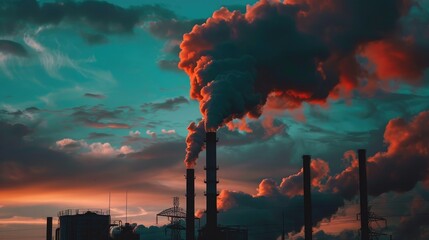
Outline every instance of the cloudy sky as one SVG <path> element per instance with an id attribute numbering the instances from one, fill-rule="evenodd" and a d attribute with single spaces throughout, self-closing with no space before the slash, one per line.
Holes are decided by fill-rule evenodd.
<path id="1" fill-rule="evenodd" d="M 357 235 L 358 191 L 356 149 L 367 149 L 368 165 L 369 202 L 374 213 L 387 219 L 389 225 L 383 231 L 399 239 L 428 239 L 429 233 L 429 76 L 429 0 L 354 0 L 218 1 L 110 0 L 106 1 L 0 0 L 0 239 L 45 239 L 45 218 L 65 209 L 108 209 L 110 192 L 112 219 L 125 219 L 125 196 L 128 191 L 128 221 L 148 226 L 155 225 L 155 214 L 172 206 L 172 198 L 178 195 L 185 208 L 185 167 L 196 167 L 196 215 L 204 216 L 204 172 L 205 158 L 202 131 L 218 131 L 219 223 L 248 226 L 250 239 L 276 239 L 281 235 L 283 211 L 289 239 L 302 239 L 303 213 L 301 155 L 312 154 L 312 172 L 315 236 L 325 239 L 352 239 Z M 143 239 L 162 239 L 164 229 L 152 228 Z"/>

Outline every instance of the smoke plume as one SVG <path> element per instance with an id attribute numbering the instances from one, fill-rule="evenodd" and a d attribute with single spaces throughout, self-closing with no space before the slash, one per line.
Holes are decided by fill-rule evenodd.
<path id="1" fill-rule="evenodd" d="M 412 77 L 414 82 L 422 76 L 423 70 L 429 66 L 429 60 L 424 53 L 429 53 L 428 44 L 421 40 L 421 36 L 414 36 L 412 31 L 405 31 L 399 20 L 406 17 L 415 0 L 298 0 L 285 2 L 262 0 L 252 6 L 248 6 L 245 13 L 222 8 L 214 13 L 204 24 L 194 26 L 191 32 L 184 35 L 181 45 L 179 68 L 183 70 L 189 75 L 191 84 L 190 97 L 199 101 L 204 121 L 205 131 L 214 131 L 234 119 L 246 117 L 256 118 L 261 115 L 268 98 L 281 99 L 283 108 L 297 108 L 304 102 L 311 103 L 325 103 L 329 97 L 337 97 L 346 94 L 369 80 L 376 81 L 391 77 L 402 79 Z M 402 53 L 408 60 L 413 60 L 412 56 L 418 55 L 419 64 L 406 64 L 390 75 L 385 74 L 385 69 L 398 65 L 398 58 L 380 58 L 379 53 L 394 47 L 399 44 L 405 47 L 395 49 L 398 57 Z M 357 55 L 365 58 L 377 68 L 361 63 L 357 59 Z M 187 156 L 198 156 L 198 153 L 188 153 Z M 185 162 L 190 163 L 196 160 L 187 158 Z M 188 150 L 203 148 L 188 146 Z M 202 134 L 191 130 L 189 134 Z M 204 145 L 188 141 L 188 144 Z"/>

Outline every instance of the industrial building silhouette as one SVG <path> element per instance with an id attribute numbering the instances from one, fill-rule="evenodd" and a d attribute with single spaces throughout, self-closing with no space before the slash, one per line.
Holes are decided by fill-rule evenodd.
<path id="1" fill-rule="evenodd" d="M 191 168 L 186 169 L 186 210 L 179 206 L 179 197 L 173 198 L 173 207 L 164 210 L 157 214 L 156 219 L 158 223 L 158 217 L 167 217 L 171 222 L 165 227 L 170 230 L 170 239 L 175 240 L 182 240 L 182 236 L 181 231 L 186 230 L 186 240 L 248 240 L 248 229 L 244 226 L 222 226 L 218 224 L 217 216 L 218 212 L 217 207 L 217 199 L 218 195 L 217 186 L 218 182 L 217 175 L 219 168 L 216 163 L 216 144 L 218 140 L 216 136 L 216 132 L 206 132 L 206 165 L 204 169 L 206 172 L 206 178 L 204 181 L 206 185 L 206 224 L 202 227 L 195 228 L 195 221 L 200 219 L 194 216 L 195 210 L 195 170 Z M 66 210 L 58 213 L 59 221 L 59 226 L 55 232 L 55 240 L 139 240 L 139 234 L 135 232 L 136 225 L 125 223 L 123 226 L 121 221 L 111 222 L 110 212 L 96 211 Z M 366 164 L 366 152 L 363 148 L 358 150 L 359 171 L 360 213 L 357 215 L 361 225 L 360 232 L 360 240 L 379 239 L 380 236 L 390 236 L 386 234 L 375 232 L 370 226 L 370 222 L 379 221 L 385 221 L 385 219 L 378 217 L 373 213 L 369 211 L 368 202 L 368 198 Z M 313 240 L 313 235 L 312 230 L 313 226 L 312 213 L 311 184 L 311 155 L 303 155 L 303 181 L 304 203 L 304 232 L 305 240 Z M 47 217 L 46 240 L 52 240 L 52 217 Z M 284 240 L 285 238 L 284 223 L 283 225 L 283 232 L 279 233 Z M 185 226 L 183 226 L 183 218 L 185 221 Z M 198 237 L 195 236 L 198 231 Z"/>

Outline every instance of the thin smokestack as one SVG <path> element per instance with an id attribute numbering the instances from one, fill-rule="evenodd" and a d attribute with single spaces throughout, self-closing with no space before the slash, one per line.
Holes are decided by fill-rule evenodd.
<path id="1" fill-rule="evenodd" d="M 195 240 L 195 208 L 195 178 L 194 169 L 187 169 L 186 176 L 186 240 Z"/>
<path id="2" fill-rule="evenodd" d="M 361 224 L 361 239 L 364 240 L 369 240 L 369 233 L 368 212 L 368 200 L 367 183 L 366 162 L 366 150 L 364 149 L 359 149 L 358 151 L 359 167 L 359 178 L 360 198 L 360 202 Z"/>
<path id="3" fill-rule="evenodd" d="M 46 240 L 52 240 L 52 217 L 47 217 L 46 235 Z"/>
<path id="4" fill-rule="evenodd" d="M 217 240 L 217 197 L 218 196 L 217 189 L 217 172 L 218 168 L 216 162 L 216 144 L 217 140 L 216 136 L 216 132 L 206 132 L 206 181 L 205 179 L 206 187 L 206 215 L 207 219 L 206 230 L 207 230 L 206 234 L 208 240 Z"/>
<path id="5" fill-rule="evenodd" d="M 311 160 L 311 156 L 309 155 L 303 155 L 303 162 L 304 184 L 304 210 L 305 232 L 305 240 L 312 240 L 312 210 L 311 191 L 311 170 L 310 166 Z"/>

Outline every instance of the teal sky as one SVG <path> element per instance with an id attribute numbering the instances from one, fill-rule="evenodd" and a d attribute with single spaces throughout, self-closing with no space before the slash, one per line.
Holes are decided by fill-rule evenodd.
<path id="1" fill-rule="evenodd" d="M 124 194 L 128 190 L 131 220 L 145 226 L 154 225 L 155 214 L 171 206 L 173 196 L 179 196 L 184 207 L 185 140 L 189 123 L 201 120 L 198 101 L 191 99 L 189 76 L 177 68 L 179 45 L 182 40 L 181 35 L 192 30 L 193 25 L 202 23 L 221 7 L 244 11 L 247 4 L 252 5 L 258 1 L 181 1 L 109 0 L 103 3 L 124 10 L 136 5 L 150 8 L 129 29 L 114 20 L 107 22 L 102 12 L 92 18 L 65 18 L 59 22 L 36 20 L 15 15 L 0 18 L 0 149 L 0 181 L 0 239 L 43 239 L 44 218 L 69 208 L 106 208 L 108 193 L 112 193 L 114 206 L 113 217 L 123 218 Z M 329 176 L 335 176 L 350 165 L 350 159 L 344 153 L 364 147 L 371 159 L 390 151 L 387 133 L 393 126 L 392 119 L 400 118 L 406 123 L 401 130 L 416 133 L 414 126 L 424 126 L 417 119 L 429 124 L 423 114 L 429 110 L 429 82 L 428 59 L 423 53 L 421 58 L 410 58 L 423 63 L 419 78 L 391 77 L 377 81 L 372 89 L 368 90 L 371 76 L 363 76 L 360 84 L 343 97 L 327 99 L 324 105 L 305 102 L 297 109 L 276 109 L 266 106 L 260 119 L 245 119 L 253 132 L 220 128 L 218 153 L 220 183 L 218 189 L 234 192 L 235 202 L 246 201 L 237 192 L 255 200 L 257 206 L 263 185 L 259 185 L 265 179 L 272 179 L 280 190 L 283 179 L 300 172 L 302 154 L 311 154 L 314 159 L 323 159 L 330 167 Z M 393 187 L 370 199 L 376 205 L 384 201 L 412 202 L 419 197 L 426 208 L 429 202 L 428 178 L 426 173 L 407 190 Z M 197 209 L 204 209 L 204 151 L 197 163 Z M 317 229 L 336 236 L 342 231 L 357 230 L 356 224 L 352 222 L 349 226 L 325 224 Z M 353 216 L 356 198 L 352 198 L 329 216 Z M 423 22 L 429 21 L 427 13 L 429 1 L 415 1 L 421 4 L 409 11 Z M 398 213 L 391 209 L 379 210 L 382 215 L 411 214 L 413 210 L 402 205 Z M 427 48 L 429 29 L 423 26 L 423 33 L 415 36 Z M 162 25 L 158 30 L 152 26 L 170 20 L 178 21 L 176 28 Z M 366 57 L 356 52 L 359 64 L 374 68 Z M 389 231 L 398 232 L 401 218 L 392 218 L 393 226 Z M 225 214 L 225 224 L 233 224 L 238 217 Z M 21 228 L 31 228 L 32 238 L 15 230 Z M 424 141 L 427 137 L 420 136 L 397 145 L 405 146 L 416 139 Z M 0 0 L 0 13 L 9 7 L 6 0 Z M 423 162 L 429 162 L 427 151 L 420 156 Z M 38 5 L 60 1 L 38 0 Z M 427 233 L 428 224 L 420 223 Z M 420 132 L 427 133 L 427 124 Z M 31 15 L 32 8 L 28 7 L 27 15 Z M 429 144 L 421 147 L 427 150 Z"/>

